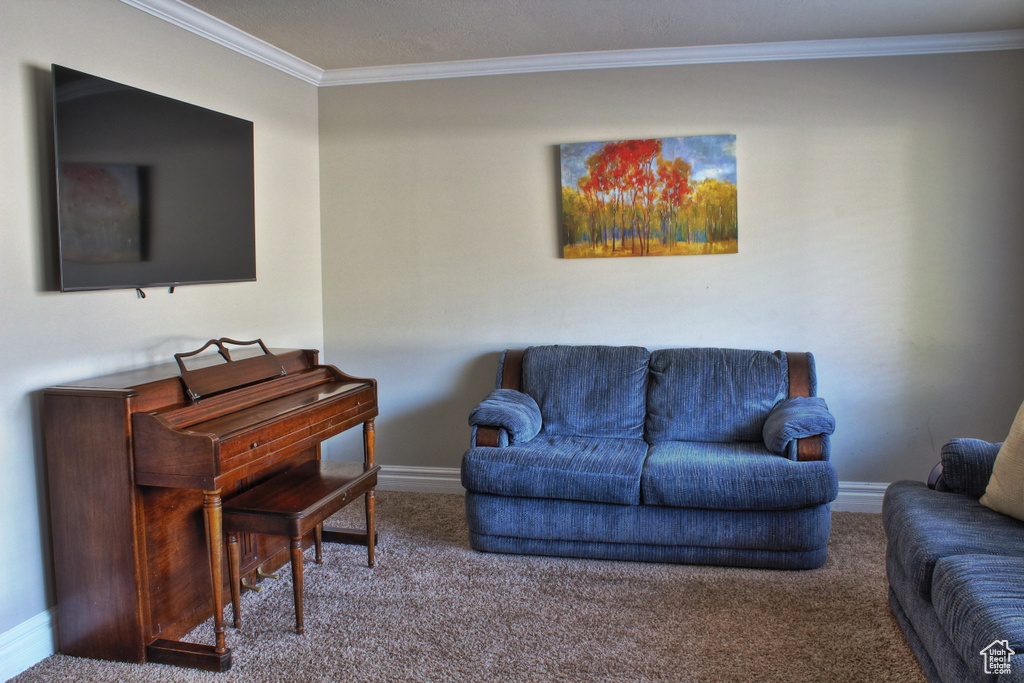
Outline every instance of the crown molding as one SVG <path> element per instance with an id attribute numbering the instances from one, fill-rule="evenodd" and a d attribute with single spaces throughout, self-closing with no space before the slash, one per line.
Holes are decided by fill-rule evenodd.
<path id="1" fill-rule="evenodd" d="M 178 0 L 120 0 L 125 4 L 136 8 L 220 45 L 314 85 L 319 85 L 324 74 L 324 70 L 243 31 L 223 21 Z"/>
<path id="2" fill-rule="evenodd" d="M 563 71 L 769 61 L 917 55 L 1024 49 L 1024 30 L 1015 30 L 855 39 L 837 39 L 568 53 L 501 58 L 324 70 L 178 0 L 120 0 L 124 3 L 316 86 L 334 86 Z"/>
<path id="3" fill-rule="evenodd" d="M 1024 49 L 1024 29 L 986 32 L 876 38 L 819 40 L 664 48 L 572 53 L 403 65 L 326 70 L 319 85 L 328 86 L 562 71 L 747 62 L 915 55 Z"/>

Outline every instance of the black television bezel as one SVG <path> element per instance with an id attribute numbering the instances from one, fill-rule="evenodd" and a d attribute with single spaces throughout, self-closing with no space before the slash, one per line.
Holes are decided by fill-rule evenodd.
<path id="1" fill-rule="evenodd" d="M 56 213 L 53 219 L 55 270 L 57 288 L 62 292 L 117 290 L 140 290 L 144 288 L 166 287 L 172 289 L 181 286 L 208 284 L 216 284 L 257 281 L 255 194 L 255 148 L 254 125 L 252 121 L 221 112 L 58 64 L 51 64 L 51 85 L 53 124 L 53 169 Z M 197 114 L 248 125 L 249 153 L 247 161 L 252 172 L 248 180 L 252 189 L 246 209 L 249 216 L 246 247 L 251 244 L 251 266 L 244 264 L 248 269 L 244 276 L 163 278 L 139 278 L 112 280 L 102 284 L 69 284 L 65 264 L 65 231 L 61 224 L 60 197 L 61 175 L 61 152 L 59 115 L 57 98 L 58 70 L 73 75 L 77 78 L 94 80 L 98 84 L 104 84 L 138 94 L 174 107 L 184 107 Z"/>

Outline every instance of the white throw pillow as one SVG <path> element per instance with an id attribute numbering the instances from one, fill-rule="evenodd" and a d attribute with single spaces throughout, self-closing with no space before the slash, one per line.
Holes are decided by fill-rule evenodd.
<path id="1" fill-rule="evenodd" d="M 1024 404 L 1018 412 L 1007 436 L 997 455 L 985 493 L 980 499 L 980 503 L 997 511 L 1024 521 Z"/>

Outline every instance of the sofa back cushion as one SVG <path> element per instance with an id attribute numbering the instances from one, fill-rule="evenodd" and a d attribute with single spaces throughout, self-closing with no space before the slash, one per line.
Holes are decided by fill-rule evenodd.
<path id="1" fill-rule="evenodd" d="M 649 351 L 641 347 L 579 346 L 531 346 L 523 354 L 521 390 L 534 398 L 540 409 L 543 423 L 542 432 L 554 435 L 642 439 L 644 434 Z"/>
<path id="2" fill-rule="evenodd" d="M 710 442 L 761 441 L 765 419 L 773 406 L 788 396 L 788 368 L 784 354 L 777 352 L 709 348 L 657 350 L 651 353 L 647 406 L 647 440 L 652 443 L 669 440 Z"/>

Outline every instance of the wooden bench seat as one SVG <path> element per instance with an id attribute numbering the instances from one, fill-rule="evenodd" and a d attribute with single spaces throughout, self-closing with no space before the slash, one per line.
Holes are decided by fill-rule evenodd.
<path id="1" fill-rule="evenodd" d="M 380 466 L 360 463 L 341 463 L 316 459 L 307 461 L 223 503 L 223 529 L 228 538 L 229 570 L 234 621 L 237 628 L 241 625 L 240 608 L 240 553 L 238 541 L 238 533 L 250 533 L 289 536 L 297 633 L 303 633 L 303 562 L 302 539 L 310 530 L 314 532 L 316 563 L 322 563 L 323 521 L 360 496 L 366 496 L 366 542 L 369 567 L 373 567 L 375 540 L 373 495 Z"/>

